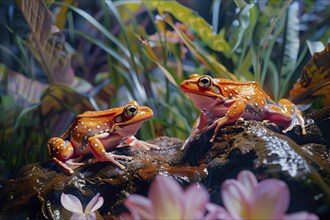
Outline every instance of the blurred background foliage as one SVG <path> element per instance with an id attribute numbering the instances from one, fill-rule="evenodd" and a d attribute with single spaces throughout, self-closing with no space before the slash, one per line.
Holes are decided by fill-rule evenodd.
<path id="1" fill-rule="evenodd" d="M 185 139 L 199 113 L 188 98 L 180 92 L 178 85 L 192 73 L 204 74 L 236 80 L 256 80 L 275 100 L 289 96 L 289 91 L 302 73 L 303 68 L 311 58 L 311 53 L 323 50 L 329 40 L 330 2 L 326 0 L 279 1 L 275 0 L 236 0 L 232 1 L 222 0 L 141 1 L 135 0 L 114 1 L 54 0 L 32 0 L 28 1 L 0 0 L 1 35 L 0 40 L 0 124 L 0 171 L 6 176 L 14 175 L 22 165 L 48 159 L 46 144 L 50 137 L 60 135 L 68 127 L 75 115 L 87 110 L 101 110 L 122 105 L 133 99 L 152 108 L 155 114 L 152 120 L 145 123 L 138 133 L 138 137 L 145 140 L 164 135 Z M 323 107 L 325 103 L 322 98 L 328 90 L 318 93 L 318 103 L 312 105 L 312 109 Z M 312 104 L 311 100 L 306 103 L 301 102 L 296 104 Z"/>

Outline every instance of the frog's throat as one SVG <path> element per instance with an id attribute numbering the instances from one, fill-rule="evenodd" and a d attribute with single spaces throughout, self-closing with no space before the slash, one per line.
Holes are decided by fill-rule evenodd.
<path id="1" fill-rule="evenodd" d="M 131 124 L 115 126 L 114 132 L 118 134 L 123 137 L 125 137 L 134 136 L 141 126 L 144 121 L 142 120 L 138 121 L 140 122 L 131 123 Z"/>
<path id="2" fill-rule="evenodd" d="M 188 95 L 196 107 L 201 110 L 208 109 L 212 108 L 213 107 L 217 104 L 217 97 L 215 96 L 208 96 L 202 95 L 197 93 L 187 92 Z"/>

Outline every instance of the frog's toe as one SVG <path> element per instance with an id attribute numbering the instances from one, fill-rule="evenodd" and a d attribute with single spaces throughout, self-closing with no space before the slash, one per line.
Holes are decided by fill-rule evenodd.
<path id="1" fill-rule="evenodd" d="M 82 162 L 76 162 L 77 160 L 77 158 L 73 158 L 75 159 L 70 159 L 64 163 L 66 164 L 66 165 L 72 169 L 75 169 L 80 167 L 86 164 Z"/>
<path id="2" fill-rule="evenodd" d="M 107 153 L 102 161 L 107 161 L 112 163 L 117 166 L 121 169 L 126 169 L 125 166 L 120 163 L 116 160 L 116 158 L 121 159 L 126 159 L 130 160 L 133 158 L 122 155 L 116 155 L 111 153 Z"/>
<path id="3" fill-rule="evenodd" d="M 292 130 L 295 125 L 299 125 L 300 126 L 302 130 L 302 134 L 304 135 L 306 134 L 305 123 L 303 118 L 300 114 L 296 114 L 294 111 L 293 117 L 289 126 L 283 130 L 281 131 L 284 133 L 285 133 Z"/>
<path id="4" fill-rule="evenodd" d="M 188 145 L 196 139 L 197 139 L 198 135 L 200 135 L 202 131 L 198 129 L 194 129 L 189 136 L 185 141 L 181 147 L 180 150 L 184 150 Z"/>
<path id="5" fill-rule="evenodd" d="M 155 149 L 159 150 L 160 148 L 157 146 L 153 144 L 151 144 L 147 142 L 136 139 L 130 143 L 128 144 L 133 147 L 143 148 L 145 150 Z"/>
<path id="6" fill-rule="evenodd" d="M 153 144 L 151 144 L 147 142 L 145 142 L 145 143 L 149 149 L 153 149 L 160 150 L 160 147 L 157 146 Z"/>
<path id="7" fill-rule="evenodd" d="M 122 155 L 113 155 L 113 158 L 118 159 L 132 160 L 133 158 L 133 157 Z"/>
<path id="8" fill-rule="evenodd" d="M 191 136 L 189 136 L 182 145 L 180 149 L 180 150 L 184 150 L 188 145 L 190 143 L 193 141 L 193 137 L 192 139 Z"/>

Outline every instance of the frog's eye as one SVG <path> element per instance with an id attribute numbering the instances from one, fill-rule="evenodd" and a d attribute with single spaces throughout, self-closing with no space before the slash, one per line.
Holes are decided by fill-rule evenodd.
<path id="1" fill-rule="evenodd" d="M 129 104 L 125 106 L 124 111 L 124 115 L 127 117 L 131 117 L 137 115 L 138 111 L 138 109 L 136 105 Z"/>
<path id="2" fill-rule="evenodd" d="M 212 78 L 209 76 L 206 75 L 201 77 L 200 78 L 198 82 L 198 86 L 204 88 L 210 88 L 212 85 Z"/>

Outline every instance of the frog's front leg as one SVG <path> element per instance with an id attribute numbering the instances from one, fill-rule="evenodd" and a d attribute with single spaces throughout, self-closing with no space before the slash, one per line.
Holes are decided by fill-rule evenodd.
<path id="1" fill-rule="evenodd" d="M 207 125 L 209 119 L 208 115 L 203 112 L 201 112 L 199 116 L 196 120 L 192 128 L 191 132 L 189 136 L 185 141 L 181 148 L 181 150 L 184 150 L 187 145 L 195 139 L 195 137 L 201 133 L 202 133 L 202 129 Z"/>
<path id="2" fill-rule="evenodd" d="M 112 163 L 116 165 L 122 169 L 125 169 L 125 166 L 124 166 L 116 160 L 117 158 L 120 159 L 125 159 L 132 160 L 132 157 L 130 157 L 122 155 L 117 155 L 110 153 L 106 152 L 105 148 L 101 141 L 102 139 L 106 139 L 110 134 L 108 133 L 104 133 L 99 135 L 98 135 L 88 138 L 88 143 L 90 147 L 91 151 L 94 156 L 96 160 L 101 161 L 107 161 Z"/>
<path id="3" fill-rule="evenodd" d="M 284 125 L 287 127 L 281 132 L 285 133 L 288 131 L 292 130 L 295 125 L 300 125 L 302 129 L 302 135 L 306 134 L 304 120 L 300 111 L 292 102 L 287 99 L 280 99 L 278 103 L 278 107 L 277 105 L 269 105 L 267 119 L 273 122 L 281 124 L 285 124 L 287 122 L 286 124 L 290 125 Z"/>
<path id="4" fill-rule="evenodd" d="M 220 128 L 224 125 L 238 120 L 243 114 L 246 108 L 246 100 L 242 99 L 237 99 L 239 100 L 230 100 L 229 102 L 232 102 L 229 108 L 224 116 L 216 120 L 209 126 L 205 129 L 206 131 L 211 129 L 215 127 L 215 130 L 210 142 L 213 142 Z M 228 102 L 224 102 L 226 103 L 224 104 L 228 104 Z"/>
<path id="5" fill-rule="evenodd" d="M 134 136 L 132 136 L 128 138 L 125 141 L 129 146 L 134 147 L 138 147 L 142 148 L 146 150 L 155 149 L 159 150 L 160 148 L 157 146 L 153 144 L 151 144 L 141 140 L 139 140 Z"/>
<path id="6" fill-rule="evenodd" d="M 48 141 L 48 152 L 52 160 L 59 165 L 67 172 L 70 174 L 74 173 L 73 169 L 77 168 L 83 165 L 85 164 L 83 163 L 76 163 L 82 158 L 80 157 L 76 158 L 72 158 L 74 155 L 74 149 L 70 141 L 61 139 L 62 138 L 54 137 Z"/>

